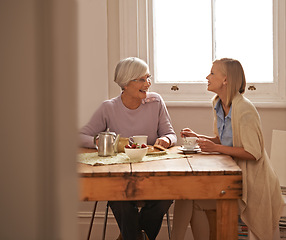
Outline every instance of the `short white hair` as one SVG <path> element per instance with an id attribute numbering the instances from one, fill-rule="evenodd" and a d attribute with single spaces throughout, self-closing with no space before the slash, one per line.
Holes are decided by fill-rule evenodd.
<path id="1" fill-rule="evenodd" d="M 146 62 L 136 57 L 127 57 L 129 58 L 122 59 L 117 65 L 115 71 L 114 80 L 121 88 L 122 89 L 132 80 L 134 80 L 145 75 L 149 72 L 149 68 Z"/>

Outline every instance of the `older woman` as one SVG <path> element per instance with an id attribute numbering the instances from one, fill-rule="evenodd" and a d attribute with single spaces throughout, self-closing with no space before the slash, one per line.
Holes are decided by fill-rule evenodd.
<path id="1" fill-rule="evenodd" d="M 129 137 L 135 135 L 148 135 L 148 144 L 152 145 L 157 144 L 167 148 L 177 143 L 177 138 L 172 126 L 169 115 L 164 102 L 159 94 L 152 92 L 148 92 L 151 82 L 151 77 L 148 65 L 141 59 L 135 57 L 131 57 L 121 60 L 118 64 L 115 71 L 114 81 L 121 87 L 122 91 L 120 95 L 112 99 L 104 101 L 94 114 L 88 124 L 83 127 L 80 132 L 80 145 L 83 147 L 94 148 L 94 136 L 100 132 L 110 129 L 110 131 L 115 132 L 123 137 Z M 150 240 L 155 239 L 161 227 L 163 217 L 173 201 L 165 200 L 163 201 L 145 201 L 145 205 L 139 212 L 135 201 L 113 201 L 109 203 L 119 226 L 122 236 L 124 240 L 131 240 L 140 239 L 143 229 Z"/>
<path id="2" fill-rule="evenodd" d="M 199 138 L 198 143 L 203 152 L 217 152 L 232 156 L 242 170 L 243 180 L 243 192 L 242 199 L 238 200 L 241 218 L 248 227 L 249 231 L 249 239 L 270 240 L 279 239 L 279 227 L 278 225 L 283 201 L 282 199 L 279 181 L 270 164 L 264 145 L 259 114 L 253 104 L 243 96 L 245 89 L 246 83 L 243 69 L 239 61 L 232 59 L 225 58 L 214 61 L 210 74 L 207 76 L 208 84 L 208 90 L 217 94 L 213 100 L 214 118 L 214 137 L 201 135 L 196 133 L 187 127 L 181 131 L 181 136 L 195 136 Z M 208 226 L 208 221 L 198 223 L 197 218 L 205 210 L 215 208 L 215 201 L 190 201 L 186 201 L 182 200 L 175 203 L 173 228 L 172 233 L 172 239 L 180 240 L 184 239 L 186 229 L 189 222 L 191 223 L 194 239 L 208 239 L 207 235 L 208 231 L 203 228 Z M 200 227 L 193 227 L 200 225 Z"/>

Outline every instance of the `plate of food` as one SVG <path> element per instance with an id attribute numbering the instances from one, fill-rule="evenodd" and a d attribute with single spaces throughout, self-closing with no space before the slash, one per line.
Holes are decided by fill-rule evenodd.
<path id="1" fill-rule="evenodd" d="M 162 155 L 166 154 L 166 148 L 163 147 L 159 145 L 157 145 L 151 146 L 153 145 L 148 145 L 148 150 L 146 155 Z"/>

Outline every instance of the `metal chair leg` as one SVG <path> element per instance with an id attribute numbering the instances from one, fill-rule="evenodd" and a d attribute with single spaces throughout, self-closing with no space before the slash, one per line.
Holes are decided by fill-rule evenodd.
<path id="1" fill-rule="evenodd" d="M 171 239 L 171 231 L 170 224 L 169 213 L 169 209 L 166 213 L 167 221 L 168 232 L 169 240 Z"/>
<path id="2" fill-rule="evenodd" d="M 104 225 L 102 237 L 102 240 L 105 240 L 106 231 L 107 221 L 108 213 L 109 205 L 107 201 L 105 214 Z"/>
<path id="3" fill-rule="evenodd" d="M 91 239 L 90 238 L 91 233 L 93 225 L 94 217 L 97 205 L 98 201 L 95 201 L 95 203 L 92 216 L 89 229 L 87 240 Z"/>
<path id="4" fill-rule="evenodd" d="M 145 232 L 142 232 L 143 238 L 143 240 L 146 240 L 146 237 Z"/>

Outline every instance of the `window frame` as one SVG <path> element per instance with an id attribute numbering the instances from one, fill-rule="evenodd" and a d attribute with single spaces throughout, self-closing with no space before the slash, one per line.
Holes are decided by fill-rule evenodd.
<path id="1" fill-rule="evenodd" d="M 148 63 L 151 73 L 154 77 L 150 90 L 157 92 L 162 96 L 165 101 L 167 106 L 190 106 L 209 107 L 214 94 L 206 90 L 206 83 L 156 83 L 156 73 L 154 72 L 153 41 L 153 22 L 152 15 L 153 9 L 152 4 L 153 0 L 119 0 L 119 23 L 120 45 L 120 59 L 131 56 L 136 56 L 143 59 Z M 269 107 L 282 108 L 286 108 L 286 5 L 285 1 L 273 0 L 273 11 L 274 15 L 273 22 L 273 29 L 274 33 L 273 39 L 274 83 L 247 83 L 245 96 L 253 102 L 255 106 L 267 108 Z M 171 90 L 171 88 L 175 89 L 178 88 L 178 90 Z M 256 88 L 255 91 L 250 89 Z"/>

